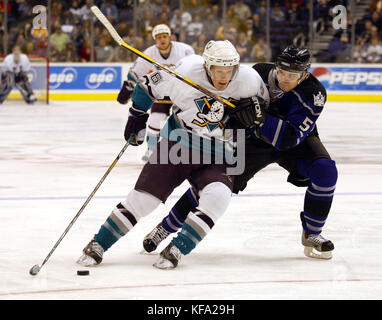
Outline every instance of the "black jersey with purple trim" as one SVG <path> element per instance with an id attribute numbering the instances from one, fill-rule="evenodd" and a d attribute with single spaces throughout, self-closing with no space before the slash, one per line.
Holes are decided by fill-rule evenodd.
<path id="1" fill-rule="evenodd" d="M 276 71 L 273 63 L 259 63 L 253 66 L 253 67 L 260 75 L 268 89 L 270 97 L 270 104 L 267 110 L 267 119 L 262 127 L 255 127 L 251 132 L 251 136 L 256 139 L 260 139 L 280 150 L 286 150 L 294 147 L 300 144 L 309 135 L 317 135 L 316 122 L 323 109 L 327 96 L 324 86 L 313 75 L 309 74 L 307 78 L 292 90 L 288 92 L 283 92 L 278 86 Z"/>

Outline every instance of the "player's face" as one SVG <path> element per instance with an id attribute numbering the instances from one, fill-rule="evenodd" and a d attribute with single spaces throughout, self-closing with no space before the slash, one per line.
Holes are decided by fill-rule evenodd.
<path id="1" fill-rule="evenodd" d="M 156 44 L 160 51 L 164 51 L 168 49 L 170 45 L 171 38 L 170 37 L 167 33 L 162 33 L 157 35 L 156 34 L 155 40 Z"/>
<path id="2" fill-rule="evenodd" d="M 277 78 L 279 85 L 280 89 L 281 89 L 285 92 L 287 92 L 293 90 L 300 82 L 302 76 L 301 73 L 290 72 L 279 68 L 276 68 Z"/>
<path id="3" fill-rule="evenodd" d="M 234 67 L 232 66 L 212 66 L 210 70 L 210 76 L 213 84 L 216 89 L 220 91 L 225 90 L 229 83 L 232 78 L 234 71 Z"/>

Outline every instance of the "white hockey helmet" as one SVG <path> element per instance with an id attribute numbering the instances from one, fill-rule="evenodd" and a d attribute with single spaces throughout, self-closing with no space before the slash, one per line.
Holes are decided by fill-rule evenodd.
<path id="1" fill-rule="evenodd" d="M 171 36 L 171 31 L 169 27 L 167 25 L 163 24 L 159 24 L 154 27 L 152 31 L 152 36 L 155 41 L 156 36 L 159 34 L 165 33 Z"/>
<path id="2" fill-rule="evenodd" d="M 238 66 L 240 61 L 240 56 L 235 48 L 231 42 L 227 40 L 221 40 L 217 41 L 211 40 L 206 45 L 203 53 L 203 57 L 205 61 L 207 71 L 210 75 L 210 70 L 212 66 Z"/>

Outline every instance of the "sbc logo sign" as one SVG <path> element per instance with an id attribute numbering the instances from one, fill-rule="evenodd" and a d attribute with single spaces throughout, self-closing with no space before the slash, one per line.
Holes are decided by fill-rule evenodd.
<path id="1" fill-rule="evenodd" d="M 77 70 L 71 67 L 66 67 L 59 73 L 51 73 L 49 77 L 50 89 L 57 89 L 63 84 L 68 84 L 72 83 L 76 80 L 78 75 Z"/>
<path id="2" fill-rule="evenodd" d="M 101 73 L 96 73 L 94 72 L 89 74 L 86 78 L 85 84 L 87 88 L 91 89 L 95 89 L 100 87 L 103 84 L 109 84 L 116 80 L 117 78 L 118 73 L 116 69 L 111 67 L 107 67 L 102 70 Z"/>

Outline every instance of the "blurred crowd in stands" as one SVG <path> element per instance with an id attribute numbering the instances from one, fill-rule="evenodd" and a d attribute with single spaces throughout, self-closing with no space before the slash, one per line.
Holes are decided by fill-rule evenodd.
<path id="1" fill-rule="evenodd" d="M 225 0 L 227 6 L 223 6 L 223 0 L 183 0 L 180 7 L 181 0 L 136 0 L 135 14 L 136 30 L 134 30 L 134 19 L 133 0 L 74 0 L 70 1 L 52 0 L 50 16 L 51 32 L 49 39 L 50 43 L 50 58 L 52 62 L 87 62 L 91 61 L 106 62 L 134 61 L 136 57 L 125 49 L 118 47 L 108 33 L 90 12 L 91 5 L 96 4 L 107 17 L 127 43 L 142 51 L 149 46 L 154 44 L 151 34 L 152 29 L 156 24 L 165 23 L 171 27 L 173 40 L 181 41 L 192 45 L 196 53 L 201 53 L 205 45 L 210 39 L 227 39 L 234 43 L 243 62 L 272 61 L 284 46 L 289 45 L 294 40 L 300 46 L 308 45 L 310 32 L 309 24 L 310 10 L 310 0 L 287 0 L 271 1 L 270 22 L 270 39 L 268 47 L 266 39 L 266 30 L 267 0 Z M 348 62 L 373 63 L 382 61 L 382 0 L 369 0 L 369 10 L 365 12 L 362 18 L 356 21 L 355 36 L 355 47 L 351 47 L 351 21 L 350 0 L 314 0 L 313 20 L 322 22 L 324 29 L 329 29 L 334 15 L 331 11 L 334 6 L 339 4 L 347 7 L 347 29 L 336 31 L 329 43 L 328 49 L 318 51 L 315 58 L 316 62 Z M 48 39 L 46 31 L 33 29 L 32 20 L 36 16 L 32 11 L 32 2 L 25 0 L 9 0 L 7 9 L 8 31 L 8 49 L 18 44 L 26 54 L 48 55 Z M 0 26 L 3 26 L 4 12 L 3 0 L 0 0 Z M 3 52 L 3 41 L 0 42 L 0 52 Z M 227 9 L 223 20 L 223 7 Z M 0 30 L 1 39 L 4 31 Z M 91 52 L 92 44 L 95 51 Z"/>

